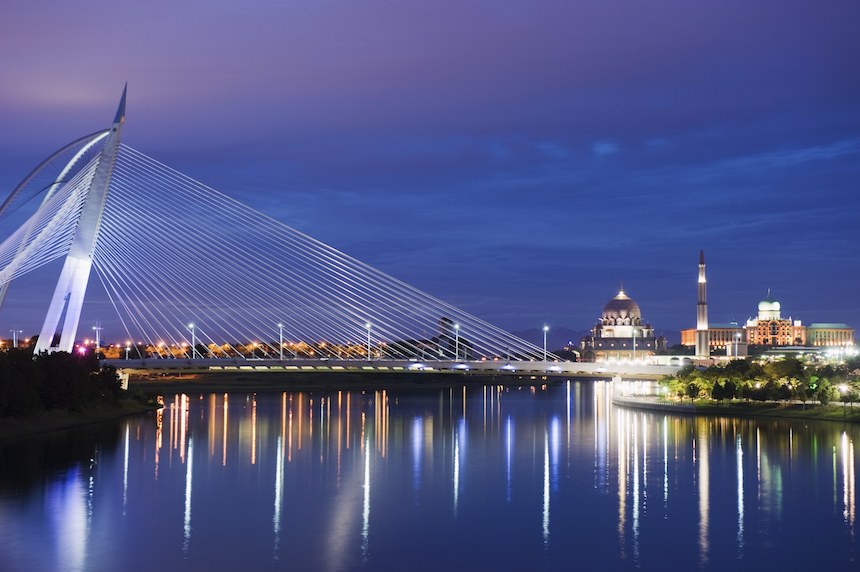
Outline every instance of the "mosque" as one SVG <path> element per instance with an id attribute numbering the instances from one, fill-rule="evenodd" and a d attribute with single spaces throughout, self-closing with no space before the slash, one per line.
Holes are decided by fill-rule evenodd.
<path id="1" fill-rule="evenodd" d="M 627 296 L 622 287 L 616 296 L 607 302 L 600 318 L 591 330 L 591 334 L 582 338 L 580 342 L 580 354 L 583 361 L 599 362 L 642 359 L 653 355 L 659 350 L 666 350 L 666 341 L 664 337 L 655 337 L 651 324 L 643 322 L 640 307 L 634 300 Z"/>

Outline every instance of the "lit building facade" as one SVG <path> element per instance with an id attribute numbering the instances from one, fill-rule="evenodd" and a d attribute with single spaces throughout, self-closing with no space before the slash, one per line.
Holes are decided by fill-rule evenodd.
<path id="1" fill-rule="evenodd" d="M 772 297 L 769 289 L 766 298 L 759 302 L 757 318 L 749 319 L 746 324 L 748 343 L 752 345 L 773 346 L 802 346 L 806 344 L 806 332 L 801 321 L 781 317 L 781 304 Z"/>
<path id="2" fill-rule="evenodd" d="M 709 347 L 711 352 L 717 350 L 721 351 L 736 343 L 746 343 L 745 328 L 736 322 L 726 324 L 716 323 L 710 324 L 708 331 L 709 333 Z M 697 329 L 690 328 L 681 331 L 681 343 L 686 346 L 695 346 L 697 339 Z"/>
<path id="3" fill-rule="evenodd" d="M 806 343 L 811 346 L 824 347 L 854 346 L 854 329 L 843 323 L 812 323 L 806 329 Z"/>
<path id="4" fill-rule="evenodd" d="M 854 329 L 843 323 L 815 323 L 805 327 L 800 320 L 781 317 L 781 304 L 768 292 L 766 298 L 759 302 L 757 317 L 748 319 L 743 327 L 736 323 L 726 324 L 713 324 L 709 329 L 710 347 L 711 351 L 724 350 L 734 344 L 736 336 L 741 335 L 737 342 L 751 345 L 775 347 L 798 346 L 835 347 L 854 345 Z M 681 331 L 681 344 L 688 346 L 696 346 L 696 330 L 691 328 Z"/>
<path id="5" fill-rule="evenodd" d="M 651 325 L 642 321 L 641 311 L 637 303 L 627 296 L 622 288 L 614 298 L 608 301 L 604 307 L 601 317 L 592 329 L 591 334 L 582 338 L 580 342 L 581 358 L 585 361 L 611 361 L 641 359 L 654 355 L 658 350 L 664 350 L 666 345 L 665 338 L 655 336 Z"/>

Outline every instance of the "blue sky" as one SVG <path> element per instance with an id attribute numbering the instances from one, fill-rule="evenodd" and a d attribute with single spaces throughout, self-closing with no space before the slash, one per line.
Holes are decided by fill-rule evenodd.
<path id="1" fill-rule="evenodd" d="M 704 248 L 708 262 L 712 321 L 746 320 L 770 287 L 786 314 L 805 321 L 860 323 L 857 214 L 860 198 L 860 4 L 846 0 L 817 3 L 786 1 L 695 3 L 684 1 L 623 2 L 515 1 L 298 1 L 292 2 L 27 2 L 0 7 L 0 86 L 0 185 L 8 191 L 48 153 L 70 140 L 105 126 L 112 118 L 123 83 L 130 84 L 125 143 L 405 281 L 508 329 L 521 330 L 547 323 L 581 329 L 590 327 L 621 281 L 658 331 L 694 326 L 697 251 Z M 36 328 L 41 312 L 19 289 L 0 318 Z"/>

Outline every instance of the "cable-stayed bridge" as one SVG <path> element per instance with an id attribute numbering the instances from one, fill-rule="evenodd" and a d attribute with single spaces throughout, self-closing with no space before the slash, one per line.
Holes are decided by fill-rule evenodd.
<path id="1" fill-rule="evenodd" d="M 125 116 L 126 94 L 124 90 L 112 127 L 75 140 L 48 157 L 19 184 L 0 207 L 0 221 L 30 201 L 41 200 L 35 212 L 0 245 L 0 305 L 12 281 L 53 261 L 65 260 L 34 350 L 72 352 L 76 340 L 82 307 L 91 274 L 97 275 L 128 337 L 147 349 L 135 366 L 229 369 L 245 359 L 245 367 L 278 367 L 288 360 L 331 359 L 347 370 L 352 361 L 375 362 L 374 369 L 459 371 L 465 369 L 558 373 L 569 370 L 554 355 L 503 330 L 345 254 L 195 180 L 120 142 Z M 526 362 L 534 365 L 525 368 L 512 365 Z"/>
<path id="2" fill-rule="evenodd" d="M 285 359 L 284 351 L 301 343 L 330 348 L 330 357 L 345 358 L 478 360 L 500 358 L 512 361 L 548 361 L 555 357 L 534 345 L 388 275 L 176 171 L 120 141 L 125 115 L 125 91 L 112 126 L 66 145 L 31 172 L 0 207 L 2 218 L 30 200 L 42 200 L 36 212 L 0 245 L 0 302 L 12 281 L 52 261 L 66 257 L 36 345 L 36 351 L 72 351 L 76 339 L 83 301 L 93 268 L 129 337 L 153 348 L 190 347 L 190 358 L 209 359 L 243 355 L 239 348 L 254 339 L 259 357 Z M 165 358 L 169 354 L 156 350 L 150 358 Z"/>

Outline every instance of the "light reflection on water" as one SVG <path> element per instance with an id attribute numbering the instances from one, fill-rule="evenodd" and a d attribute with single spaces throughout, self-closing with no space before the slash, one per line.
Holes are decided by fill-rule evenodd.
<path id="1" fill-rule="evenodd" d="M 855 427 L 838 424 L 675 416 L 618 408 L 611 404 L 611 382 L 569 382 L 550 388 L 505 388 L 493 386 L 416 391 L 179 395 L 166 396 L 164 410 L 97 430 L 83 430 L 0 446 L 3 466 L 24 455 L 0 484 L 1 570 L 49 569 L 248 568 L 352 569 L 527 568 L 656 568 L 711 569 L 814 565 L 845 567 L 856 557 Z"/>

